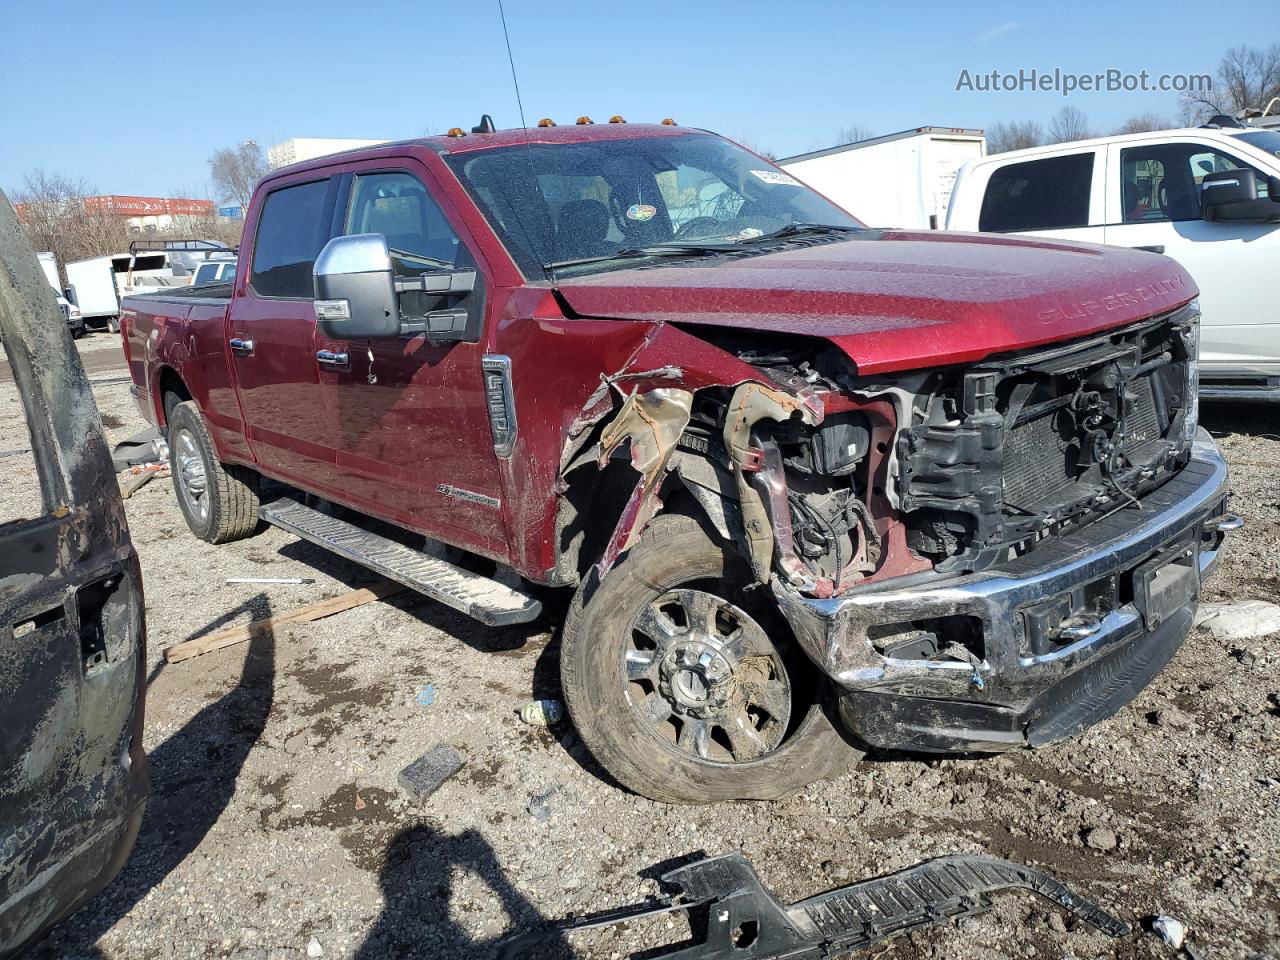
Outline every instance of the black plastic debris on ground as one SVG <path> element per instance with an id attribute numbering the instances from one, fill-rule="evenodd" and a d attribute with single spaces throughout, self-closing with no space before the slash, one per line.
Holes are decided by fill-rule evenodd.
<path id="1" fill-rule="evenodd" d="M 800 960 L 836 957 L 910 931 L 952 919 L 981 913 L 991 908 L 993 894 L 1021 889 L 1039 894 L 1113 938 L 1130 934 L 1129 926 L 1042 871 L 1005 860 L 979 855 L 961 855 L 935 859 L 883 877 L 861 881 L 785 906 L 765 889 L 750 863 L 739 851 L 693 863 L 663 874 L 661 882 L 678 890 L 671 897 L 603 914 L 561 921 L 548 930 L 536 931 L 507 940 L 499 956 L 518 957 L 521 951 L 554 934 L 607 926 L 647 916 L 704 906 L 709 907 L 706 933 L 701 942 L 656 955 L 646 951 L 646 956 L 680 960 L 764 960 L 779 957 Z"/>
<path id="2" fill-rule="evenodd" d="M 416 799 L 424 799 L 432 794 L 450 777 L 460 770 L 466 762 L 464 757 L 452 747 L 446 744 L 438 744 L 429 751 L 405 767 L 398 775 L 398 782 L 403 789 Z"/>

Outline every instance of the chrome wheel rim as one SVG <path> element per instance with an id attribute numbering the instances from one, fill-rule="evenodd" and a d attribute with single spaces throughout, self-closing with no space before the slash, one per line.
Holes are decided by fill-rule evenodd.
<path id="1" fill-rule="evenodd" d="M 673 588 L 649 603 L 634 621 L 623 655 L 624 680 L 628 700 L 653 736 L 690 759 L 706 763 L 736 764 L 757 760 L 779 748 L 786 734 L 791 716 L 792 690 L 783 660 L 759 624 L 740 608 L 708 591 Z"/>
<path id="2" fill-rule="evenodd" d="M 208 517 L 209 503 L 207 476 L 204 462 L 194 437 L 190 432 L 184 429 L 178 431 L 173 441 L 174 460 L 179 492 L 192 515 L 203 521 Z"/>

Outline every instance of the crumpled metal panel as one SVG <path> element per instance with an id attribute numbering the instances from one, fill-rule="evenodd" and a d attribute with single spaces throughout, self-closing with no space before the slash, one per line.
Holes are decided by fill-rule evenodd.
<path id="1" fill-rule="evenodd" d="M 24 403 L 43 498 L 32 519 L 0 525 L 0 958 L 11 956 L 110 881 L 126 859 L 141 820 L 146 779 L 142 740 L 142 698 L 145 691 L 143 605 L 138 560 L 130 541 L 115 474 L 92 393 L 49 286 L 6 198 L 0 193 L 0 335 Z"/>

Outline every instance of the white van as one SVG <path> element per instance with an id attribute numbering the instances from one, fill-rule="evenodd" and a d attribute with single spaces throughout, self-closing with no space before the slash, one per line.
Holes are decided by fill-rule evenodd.
<path id="1" fill-rule="evenodd" d="M 1273 292 L 1271 271 L 1280 267 L 1280 131 L 1223 127 L 1203 127 L 1108 137 L 993 155 L 966 164 L 957 176 L 946 219 L 947 230 L 1005 232 L 1101 243 L 1148 250 L 1174 258 L 1191 274 L 1201 291 L 1201 397 L 1212 399 L 1280 399 L 1280 302 Z"/>
<path id="2" fill-rule="evenodd" d="M 158 250 L 100 256 L 66 264 L 67 277 L 76 303 L 86 322 L 95 326 L 105 326 L 114 333 L 118 328 L 119 300 L 124 296 L 154 292 L 188 284 L 191 275 L 177 276 L 168 251 Z"/>

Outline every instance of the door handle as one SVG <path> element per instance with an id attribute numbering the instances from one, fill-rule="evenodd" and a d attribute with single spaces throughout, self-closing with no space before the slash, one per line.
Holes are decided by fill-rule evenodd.
<path id="1" fill-rule="evenodd" d="M 241 338 L 236 337 L 229 340 L 229 346 L 234 353 L 244 356 L 249 356 L 253 354 L 254 346 L 253 339 Z"/>
<path id="2" fill-rule="evenodd" d="M 1133 248 L 1135 249 L 1158 254 L 1164 254 L 1165 250 L 1165 245 L 1145 245 L 1143 246 L 1137 246 Z"/>
<path id="3" fill-rule="evenodd" d="M 322 349 L 316 352 L 316 359 L 319 364 L 333 369 L 349 369 L 350 366 L 349 355 L 346 351 L 337 352 Z"/>

